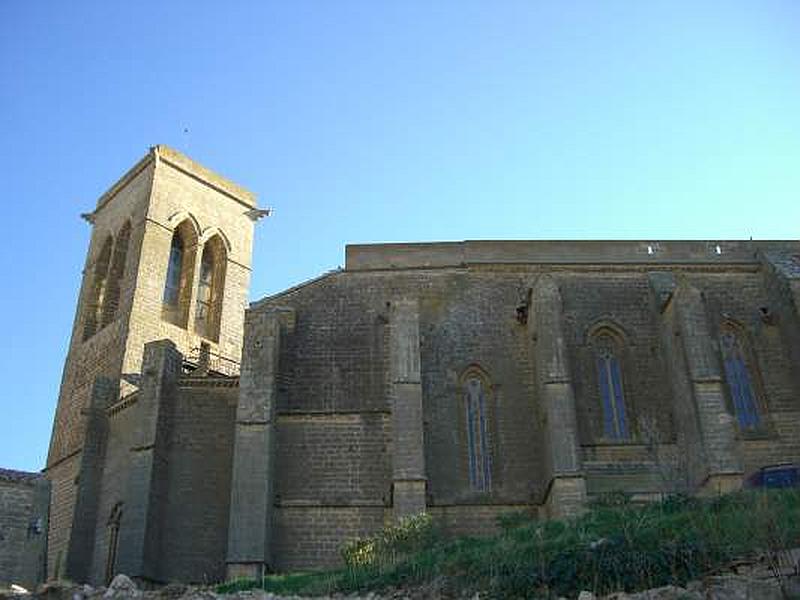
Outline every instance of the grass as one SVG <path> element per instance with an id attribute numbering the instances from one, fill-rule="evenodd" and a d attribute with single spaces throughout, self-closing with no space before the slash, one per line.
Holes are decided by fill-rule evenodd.
<path id="1" fill-rule="evenodd" d="M 448 539 L 437 533 L 429 517 L 409 521 L 343 548 L 346 567 L 328 571 L 267 576 L 262 580 L 237 581 L 218 586 L 220 592 L 259 588 L 276 593 L 314 595 L 336 592 L 375 591 L 388 587 L 415 586 L 445 580 L 452 590 L 480 590 L 496 598 L 543 598 L 559 595 L 575 595 L 583 589 L 605 594 L 617 590 L 636 591 L 668 584 L 680 585 L 721 568 L 735 560 L 762 554 L 773 557 L 783 549 L 800 546 L 800 490 L 740 492 L 711 499 L 676 496 L 645 506 L 632 505 L 618 495 L 595 504 L 583 517 L 563 521 L 539 521 L 517 513 L 500 521 L 501 531 L 493 537 Z"/>

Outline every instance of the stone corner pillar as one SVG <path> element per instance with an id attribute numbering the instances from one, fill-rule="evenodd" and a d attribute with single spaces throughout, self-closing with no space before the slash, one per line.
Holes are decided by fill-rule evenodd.
<path id="1" fill-rule="evenodd" d="M 724 493 L 741 487 L 743 472 L 742 462 L 737 442 L 735 421 L 727 406 L 719 354 L 713 342 L 712 331 L 708 321 L 704 300 L 699 290 L 689 285 L 682 285 L 676 294 L 677 306 L 678 330 L 682 343 L 690 385 L 697 413 L 697 419 L 705 463 L 704 467 L 705 475 L 701 479 L 698 490 L 700 494 Z"/>
<path id="2" fill-rule="evenodd" d="M 403 298 L 390 302 L 390 333 L 389 352 L 391 425 L 393 446 L 392 461 L 392 495 L 393 517 L 397 519 L 425 512 L 427 483 L 425 463 L 419 329 L 419 305 L 416 299 Z"/>
<path id="3" fill-rule="evenodd" d="M 274 512 L 275 447 L 275 422 L 281 334 L 284 328 L 290 329 L 295 321 L 292 309 L 253 308 L 246 312 L 239 392 L 235 426 L 234 452 L 228 537 L 226 578 L 231 579 L 246 577 L 258 579 L 274 567 L 272 547 Z"/>
<path id="4" fill-rule="evenodd" d="M 585 509 L 587 496 L 585 479 L 581 465 L 577 426 L 576 404 L 568 361 L 562 316 L 562 300 L 559 288 L 551 276 L 543 275 L 537 281 L 531 293 L 532 317 L 528 321 L 533 344 L 540 405 L 545 419 L 545 449 L 546 453 L 545 474 L 547 483 L 544 503 L 546 515 L 553 518 L 577 515 Z"/>
<path id="5" fill-rule="evenodd" d="M 585 478 L 582 474 L 569 475 L 561 474 L 552 477 L 546 493 L 544 504 L 544 513 L 547 518 L 553 519 L 574 517 L 583 514 L 587 507 L 587 492 Z"/>
<path id="6" fill-rule="evenodd" d="M 783 343 L 788 350 L 789 356 L 794 365 L 800 365 L 800 260 L 796 257 L 800 256 L 800 244 L 795 244 L 782 250 L 759 251 L 758 255 L 763 267 L 765 285 L 769 304 L 766 308 L 770 311 L 761 317 L 766 324 L 777 326 Z M 792 372 L 796 393 L 800 393 L 800 368 L 794 368 Z"/>
<path id="7" fill-rule="evenodd" d="M 167 482 L 167 450 L 170 421 L 182 365 L 182 356 L 172 341 L 164 339 L 145 344 L 140 385 L 135 409 L 138 426 L 131 440 L 128 485 L 124 503 L 116 570 L 142 582 L 160 582 L 162 515 Z"/>
<path id="8" fill-rule="evenodd" d="M 108 429 L 108 419 L 106 410 L 117 398 L 119 391 L 119 382 L 109 378 L 98 377 L 93 384 L 88 407 L 83 410 L 86 426 L 78 478 L 78 487 L 73 514 L 72 533 L 69 540 L 66 562 L 65 574 L 67 578 L 79 583 L 89 582 L 92 576 L 90 569 L 94 552 L 95 531 L 98 521 L 98 512 Z"/>

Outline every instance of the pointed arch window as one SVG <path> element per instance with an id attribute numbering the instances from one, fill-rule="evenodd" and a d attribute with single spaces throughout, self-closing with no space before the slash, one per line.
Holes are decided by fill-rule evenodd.
<path id="1" fill-rule="evenodd" d="M 612 440 L 625 440 L 630 438 L 630 434 L 622 378 L 622 371 L 620 357 L 620 344 L 618 338 L 605 330 L 594 336 L 593 343 L 603 419 L 603 433 L 605 438 Z"/>
<path id="2" fill-rule="evenodd" d="M 207 247 L 205 248 L 202 255 L 198 285 L 197 305 L 196 318 L 198 324 L 203 324 L 207 323 L 211 310 L 213 286 L 214 262 L 214 257 Z"/>
<path id="3" fill-rule="evenodd" d="M 162 313 L 164 319 L 185 329 L 188 325 L 189 309 L 197 248 L 197 231 L 190 219 L 185 219 L 174 230 L 170 245 L 163 296 Z"/>
<path id="4" fill-rule="evenodd" d="M 470 486 L 474 491 L 489 492 L 492 486 L 492 449 L 490 435 L 489 407 L 490 401 L 490 387 L 484 374 L 475 369 L 471 369 L 463 376 L 463 396 L 465 416 L 468 466 Z"/>
<path id="5" fill-rule="evenodd" d="M 131 229 L 130 222 L 126 222 L 118 234 L 114 245 L 113 258 L 110 268 L 108 279 L 107 291 L 102 312 L 102 328 L 113 321 L 116 316 L 118 310 L 120 298 L 122 280 L 124 275 Z"/>
<path id="6" fill-rule="evenodd" d="M 119 546 L 119 538 L 123 503 L 119 502 L 113 507 L 107 523 L 108 541 L 105 575 L 106 583 L 109 583 L 115 575 L 118 550 Z"/>
<path id="7" fill-rule="evenodd" d="M 182 270 L 184 253 L 184 243 L 179 231 L 176 230 L 173 235 L 171 243 L 163 300 L 165 304 L 172 306 L 177 306 L 179 302 Z"/>
<path id="8" fill-rule="evenodd" d="M 113 243 L 113 238 L 109 235 L 105 240 L 94 266 L 93 272 L 92 285 L 85 310 L 83 340 L 87 340 L 100 329 L 102 321 L 104 303 L 107 289 L 107 281 Z"/>
<path id="9" fill-rule="evenodd" d="M 201 336 L 218 342 L 220 325 L 227 256 L 225 244 L 217 234 L 205 243 L 202 254 L 197 289 L 195 316 L 195 329 Z"/>
<path id="10" fill-rule="evenodd" d="M 758 407 L 758 401 L 751 371 L 748 367 L 748 354 L 742 333 L 732 326 L 724 326 L 720 336 L 720 343 L 725 374 L 731 401 L 740 429 L 757 429 L 761 424 L 761 419 Z"/>

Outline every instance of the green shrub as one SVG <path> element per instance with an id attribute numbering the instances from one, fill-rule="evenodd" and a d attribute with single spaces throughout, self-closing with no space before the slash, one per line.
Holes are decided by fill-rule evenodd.
<path id="1" fill-rule="evenodd" d="M 426 513 L 415 515 L 401 519 L 397 524 L 389 526 L 370 536 L 363 538 L 358 538 L 346 543 L 340 551 L 346 567 L 361 567 L 395 563 L 398 559 L 411 553 L 420 551 L 433 543 L 436 537 L 431 517 Z"/>
<path id="2" fill-rule="evenodd" d="M 501 530 L 506 532 L 517 528 L 536 520 L 536 517 L 528 510 L 519 510 L 515 511 L 505 512 L 497 516 L 496 523 Z"/>
<path id="3" fill-rule="evenodd" d="M 405 520 L 374 535 L 348 543 L 342 552 L 346 568 L 322 573 L 266 578 L 264 582 L 251 582 L 250 587 L 301 594 L 324 594 L 382 589 L 388 586 L 409 586 L 437 580 L 449 582 L 450 587 L 464 591 L 482 590 L 494 598 L 545 598 L 557 595 L 574 597 L 584 589 L 604 594 L 620 590 L 631 592 L 669 584 L 680 585 L 723 567 L 733 560 L 759 555 L 776 564 L 783 549 L 800 546 L 800 490 L 741 492 L 710 499 L 676 496 L 643 506 L 615 500 L 596 503 L 590 511 L 576 519 L 560 521 L 538 521 L 518 515 L 501 520 L 501 531 L 496 536 L 481 538 L 462 537 L 446 541 L 437 536 L 430 516 L 424 515 Z"/>

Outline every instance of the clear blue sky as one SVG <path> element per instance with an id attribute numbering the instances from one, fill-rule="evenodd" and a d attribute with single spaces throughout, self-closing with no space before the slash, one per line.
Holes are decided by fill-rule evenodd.
<path id="1" fill-rule="evenodd" d="M 642 2 L 298 2 L 73 2 L 0 1 L 0 157 L 3 215 L 0 388 L 0 466 L 33 470 L 43 467 L 89 232 L 77 215 L 92 208 L 97 197 L 156 142 L 169 144 L 258 193 L 262 205 L 275 207 L 274 216 L 258 224 L 251 297 L 255 299 L 343 264 L 343 246 L 349 242 L 525 238 L 797 238 L 800 221 L 800 1 Z"/>

